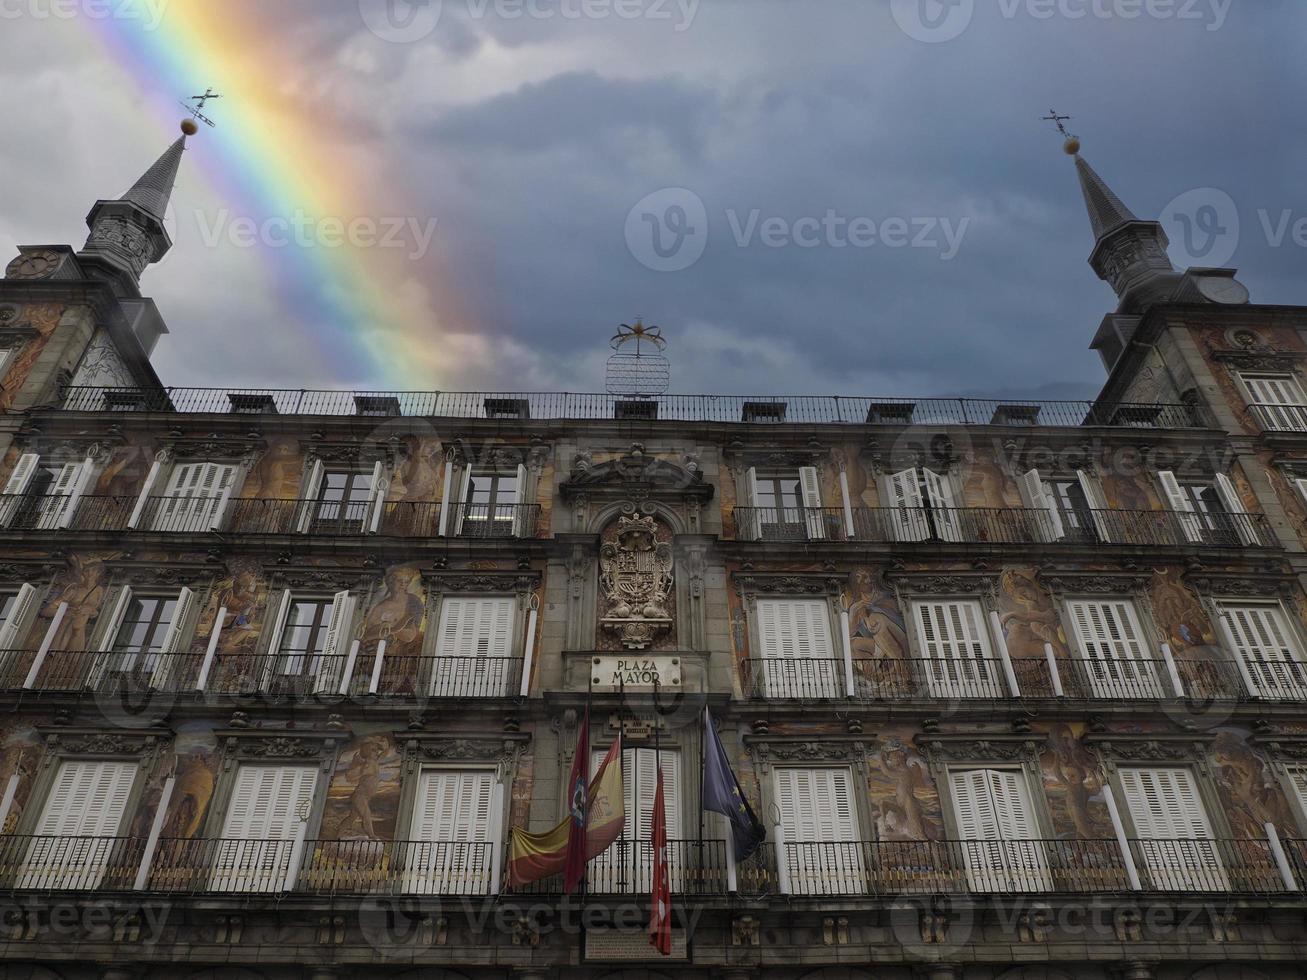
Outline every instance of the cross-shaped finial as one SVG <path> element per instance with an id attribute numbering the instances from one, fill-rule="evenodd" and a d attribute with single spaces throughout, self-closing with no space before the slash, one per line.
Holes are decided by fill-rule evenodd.
<path id="1" fill-rule="evenodd" d="M 1041 118 L 1042 121 L 1053 121 L 1062 137 L 1071 138 L 1071 135 L 1063 124 L 1073 118 L 1068 115 L 1059 115 L 1055 109 L 1050 109 L 1050 115 Z"/>
<path id="2" fill-rule="evenodd" d="M 210 86 L 204 94 L 191 96 L 189 100 L 180 103 L 188 112 L 193 117 L 209 126 L 214 127 L 215 123 L 202 113 L 205 104 L 208 100 L 222 98 L 221 94 L 213 92 Z M 192 101 L 196 105 L 190 105 Z"/>

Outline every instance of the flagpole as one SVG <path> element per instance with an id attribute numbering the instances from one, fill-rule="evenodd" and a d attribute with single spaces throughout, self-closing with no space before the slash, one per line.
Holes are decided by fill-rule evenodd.
<path id="1" fill-rule="evenodd" d="M 705 867 L 704 854 L 704 806 L 706 755 L 706 737 L 709 718 L 706 697 L 703 713 L 703 722 L 700 733 L 700 789 L 698 805 L 698 858 L 701 873 Z"/>

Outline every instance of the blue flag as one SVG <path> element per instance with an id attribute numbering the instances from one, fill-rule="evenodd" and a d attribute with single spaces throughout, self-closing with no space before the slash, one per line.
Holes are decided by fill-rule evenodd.
<path id="1" fill-rule="evenodd" d="M 730 822 L 735 860 L 741 862 L 757 851 L 766 838 L 766 830 L 750 805 L 728 761 L 723 747 L 712 723 L 709 713 L 705 707 L 704 716 L 704 747 L 703 810 L 722 814 Z"/>

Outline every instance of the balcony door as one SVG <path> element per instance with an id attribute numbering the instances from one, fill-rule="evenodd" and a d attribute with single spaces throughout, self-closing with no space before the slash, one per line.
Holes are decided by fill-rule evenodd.
<path id="1" fill-rule="evenodd" d="M 852 773 L 845 768 L 776 768 L 775 773 L 776 802 L 780 813 L 785 873 L 792 893 L 808 895 L 853 895 L 866 893 L 866 869 L 855 808 Z"/>
<path id="2" fill-rule="evenodd" d="M 1229 882 L 1214 840 L 1214 834 L 1192 773 L 1184 767 L 1139 768 L 1120 769 L 1121 784 L 1134 825 L 1139 849 L 1150 883 L 1157 889 L 1172 891 L 1224 891 L 1229 889 Z"/>
<path id="3" fill-rule="evenodd" d="M 174 465 L 162 498 L 159 502 L 151 526 L 151 530 L 167 532 L 199 532 L 219 529 L 234 483 L 238 467 L 233 464 L 200 462 Z"/>
<path id="4" fill-rule="evenodd" d="M 490 893 L 492 884 L 492 850 L 497 833 L 497 815 L 492 812 L 495 774 L 493 770 L 454 770 L 426 769 L 419 776 L 408 843 L 397 857 L 403 863 L 403 890 L 408 893 L 470 895 Z"/>
<path id="5" fill-rule="evenodd" d="M 296 839 L 313 807 L 318 767 L 311 765 L 290 765 L 242 764 L 238 769 L 226 817 L 214 853 L 209 885 L 210 890 L 224 892 L 279 892 L 285 887 Z"/>
<path id="6" fill-rule="evenodd" d="M 517 604 L 514 596 L 473 598 L 449 597 L 442 598 L 439 630 L 429 689 L 430 696 L 446 698 L 501 697 L 511 693 L 513 633 Z"/>
<path id="7" fill-rule="evenodd" d="M 1235 645 L 1234 653 L 1244 664 L 1252 696 L 1271 700 L 1307 700 L 1307 669 L 1297 642 L 1281 606 L 1277 604 L 1223 604 L 1220 610 Z"/>
<path id="8" fill-rule="evenodd" d="M 1052 883 L 1047 856 L 1033 811 L 1031 796 L 1024 772 L 1018 770 L 973 769 L 951 771 L 950 782 L 962 853 L 967 872 L 969 889 L 978 892 L 1051 891 Z"/>
<path id="9" fill-rule="evenodd" d="M 983 608 L 977 600 L 918 601 L 912 605 L 929 694 L 934 697 L 957 698 L 987 698 L 1004 696 L 1003 679 L 992 651 Z"/>
<path id="10" fill-rule="evenodd" d="M 836 660 L 831 635 L 829 606 L 824 600 L 769 599 L 756 602 L 757 629 L 759 643 L 762 695 L 771 698 L 836 698 L 841 692 L 842 669 Z"/>
<path id="11" fill-rule="evenodd" d="M 184 587 L 175 595 L 139 595 L 129 586 L 123 586 L 114 603 L 101 638 L 100 651 L 92 667 L 87 686 L 96 689 L 107 679 L 121 677 L 134 681 L 134 685 L 163 689 L 180 675 L 175 662 L 184 648 L 186 623 L 194 608 L 195 596 L 193 590 Z"/>
<path id="12" fill-rule="evenodd" d="M 962 541 L 963 535 L 950 478 L 945 474 L 939 474 L 927 468 L 913 468 L 892 474 L 878 481 L 882 489 L 882 500 L 889 513 L 889 532 L 894 541 L 920 541 L 934 538 L 945 541 Z"/>
<path id="13" fill-rule="evenodd" d="M 652 748 L 627 748 L 623 750 L 622 769 L 625 817 L 622 836 L 601 855 L 591 861 L 588 876 L 591 889 L 604 893 L 647 893 L 651 889 L 653 865 L 652 828 L 658 764 L 662 768 L 664 779 L 664 804 L 668 845 L 669 875 L 673 894 L 680 890 L 685 880 L 683 837 L 680 793 L 681 779 L 680 751 L 666 749 L 659 752 Z M 591 758 L 591 777 L 597 773 L 607 750 L 595 750 Z"/>
<path id="14" fill-rule="evenodd" d="M 18 873 L 16 887 L 22 889 L 69 889 L 88 890 L 98 888 L 109 871 L 136 871 L 115 867 L 114 856 L 123 857 L 118 836 L 139 765 L 136 761 L 65 760 L 61 762 Z"/>
<path id="15" fill-rule="evenodd" d="M 1294 375 L 1254 374 L 1242 373 L 1239 378 L 1247 389 L 1252 404 L 1256 405 L 1264 427 L 1282 431 L 1307 431 L 1307 398 Z"/>
<path id="16" fill-rule="evenodd" d="M 1080 663 L 1092 696 L 1099 698 L 1157 698 L 1163 696 L 1163 690 L 1132 600 L 1126 599 L 1069 600 L 1067 606 L 1080 653 Z"/>

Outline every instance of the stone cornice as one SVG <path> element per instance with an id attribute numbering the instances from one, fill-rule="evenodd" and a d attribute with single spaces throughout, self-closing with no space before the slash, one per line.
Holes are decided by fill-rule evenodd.
<path id="1" fill-rule="evenodd" d="M 844 584 L 844 577 L 833 571 L 737 571 L 731 574 L 737 594 L 742 596 L 761 595 L 791 595 L 838 596 Z"/>
<path id="2" fill-rule="evenodd" d="M 1082 736 L 1082 742 L 1088 747 L 1095 748 L 1106 758 L 1122 761 L 1176 761 L 1180 762 L 1200 760 L 1217 735 L 1209 733 L 1100 733 L 1088 732 Z"/>
<path id="3" fill-rule="evenodd" d="M 950 762 L 955 761 L 972 762 L 990 760 L 1013 761 L 1035 761 L 1047 740 L 1047 735 L 1027 733 L 983 733 L 927 733 L 914 736 L 913 741 L 927 756 L 936 761 Z"/>
<path id="4" fill-rule="evenodd" d="M 1146 591 L 1152 575 L 1148 570 L 1105 570 L 1053 569 L 1041 568 L 1037 574 L 1038 580 L 1054 594 L 1082 593 L 1101 594 L 1134 595 Z"/>

